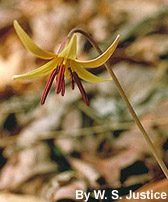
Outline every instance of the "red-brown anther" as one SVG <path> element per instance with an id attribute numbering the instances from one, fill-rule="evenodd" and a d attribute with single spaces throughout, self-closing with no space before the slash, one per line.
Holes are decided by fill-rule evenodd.
<path id="1" fill-rule="evenodd" d="M 74 80 L 76 83 L 81 93 L 83 100 L 88 107 L 89 105 L 89 101 L 86 93 L 83 87 L 79 77 L 78 76 L 76 72 L 72 72 L 72 73 Z"/>
<path id="2" fill-rule="evenodd" d="M 62 64 L 60 67 L 60 69 L 58 75 L 56 79 L 56 93 L 59 94 L 61 92 L 64 81 L 65 66 Z"/>
<path id="3" fill-rule="evenodd" d="M 42 106 L 44 104 L 50 89 L 54 79 L 57 74 L 58 74 L 59 68 L 57 68 L 53 70 L 49 78 L 46 83 L 44 90 L 41 97 L 41 102 L 40 100 Z"/>

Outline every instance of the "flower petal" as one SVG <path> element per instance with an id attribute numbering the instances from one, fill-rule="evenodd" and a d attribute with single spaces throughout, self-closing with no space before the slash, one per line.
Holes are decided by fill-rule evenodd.
<path id="1" fill-rule="evenodd" d="M 72 37 L 63 50 L 59 55 L 59 57 L 67 58 L 75 60 L 76 59 L 77 45 L 77 35 L 75 34 L 74 33 Z"/>
<path id="2" fill-rule="evenodd" d="M 79 77 L 84 80 L 88 82 L 95 83 L 97 83 L 107 81 L 112 80 L 111 78 L 107 79 L 105 79 L 101 77 L 96 76 L 80 66 L 77 66 L 79 65 L 74 63 L 76 62 L 71 62 L 71 69 L 76 72 Z"/>
<path id="3" fill-rule="evenodd" d="M 40 58 L 47 59 L 51 59 L 57 56 L 53 53 L 48 51 L 46 51 L 37 46 L 27 34 L 21 27 L 17 21 L 15 19 L 14 23 L 14 27 L 17 34 L 24 45 L 26 49 L 30 50 L 30 51 L 38 57 Z"/>
<path id="4" fill-rule="evenodd" d="M 111 56 L 115 50 L 119 42 L 119 38 L 120 36 L 118 35 L 115 40 L 112 44 L 106 51 L 96 58 L 88 61 L 84 61 L 76 60 L 74 61 L 78 63 L 83 67 L 88 68 L 95 68 L 100 66 L 104 64 Z"/>
<path id="5" fill-rule="evenodd" d="M 47 74 L 51 72 L 54 68 L 56 68 L 59 62 L 59 60 L 58 59 L 54 59 L 52 60 L 38 68 L 30 72 L 23 74 L 19 75 L 15 75 L 14 74 L 13 79 L 31 79 L 46 75 Z"/>

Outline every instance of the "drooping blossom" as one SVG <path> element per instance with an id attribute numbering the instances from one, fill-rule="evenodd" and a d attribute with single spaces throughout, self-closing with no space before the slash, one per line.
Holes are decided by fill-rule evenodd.
<path id="1" fill-rule="evenodd" d="M 14 27 L 16 32 L 26 49 L 30 51 L 38 57 L 43 59 L 48 60 L 48 62 L 32 71 L 24 74 L 18 75 L 13 76 L 14 79 L 32 79 L 40 77 L 46 75 L 50 74 L 45 87 L 43 93 L 41 97 L 41 104 L 44 104 L 47 96 L 55 78 L 55 90 L 57 94 L 64 96 L 65 92 L 65 77 L 70 83 L 73 90 L 76 84 L 80 91 L 83 99 L 86 104 L 89 105 L 89 101 L 86 93 L 81 82 L 81 79 L 90 82 L 94 83 L 103 82 L 110 79 L 105 79 L 97 76 L 89 72 L 86 68 L 96 68 L 104 64 L 111 56 L 115 50 L 118 44 L 119 40 L 119 36 L 117 36 L 115 40 L 106 51 L 96 58 L 91 60 L 86 61 L 78 60 L 77 57 L 77 35 L 74 33 L 70 40 L 64 40 L 59 49 L 57 53 L 55 53 L 41 49 L 40 47 L 36 45 L 23 29 L 21 27 L 17 21 L 14 21 Z"/>

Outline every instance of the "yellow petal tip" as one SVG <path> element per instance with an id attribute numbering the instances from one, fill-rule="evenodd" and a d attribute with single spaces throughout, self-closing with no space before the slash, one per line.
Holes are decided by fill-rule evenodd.
<path id="1" fill-rule="evenodd" d="M 18 23 L 16 19 L 15 21 L 14 19 L 13 24 L 17 24 Z"/>
<path id="2" fill-rule="evenodd" d="M 38 57 L 44 59 L 51 59 L 57 56 L 57 55 L 49 51 L 44 50 L 39 47 L 39 46 L 35 44 L 25 31 L 22 28 L 17 21 L 18 20 L 14 20 L 13 23 L 14 28 L 19 38 L 27 50 L 31 51 L 34 54 Z"/>
<path id="3" fill-rule="evenodd" d="M 120 34 L 118 34 L 115 40 L 118 41 L 120 40 Z"/>
<path id="4" fill-rule="evenodd" d="M 14 80 L 18 79 L 17 78 L 17 76 L 15 75 L 11 78 Z"/>
<path id="5" fill-rule="evenodd" d="M 13 25 L 15 29 L 16 30 L 18 26 L 20 26 L 18 22 L 16 21 L 18 20 L 14 20 L 13 23 Z"/>

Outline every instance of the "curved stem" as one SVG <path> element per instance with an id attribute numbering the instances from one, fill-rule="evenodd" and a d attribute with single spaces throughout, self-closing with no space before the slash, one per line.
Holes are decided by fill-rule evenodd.
<path id="1" fill-rule="evenodd" d="M 104 65 L 114 81 L 117 88 L 122 98 L 125 102 L 127 106 L 129 111 L 133 118 L 139 129 L 142 133 L 153 155 L 159 165 L 168 180 L 168 170 L 165 164 L 158 153 L 158 152 L 148 134 L 141 123 L 136 113 L 126 95 L 117 77 L 113 71 L 110 67 L 108 63 L 106 62 Z M 92 45 L 97 51 L 100 54 L 102 54 L 102 50 L 99 47 L 95 41 L 91 36 L 91 35 L 86 32 L 83 30 L 79 28 L 75 28 L 71 30 L 68 35 L 69 39 L 73 34 L 74 33 L 80 33 L 86 37 Z"/>

